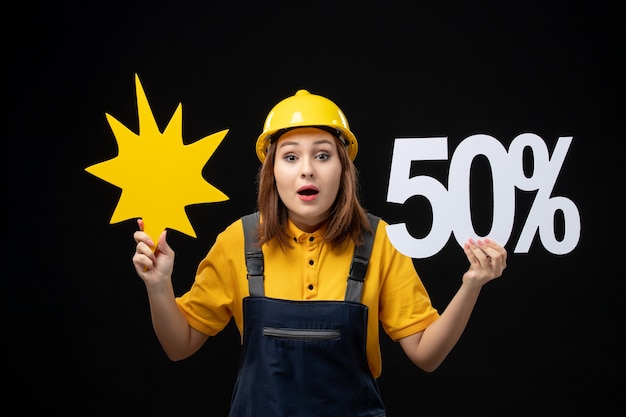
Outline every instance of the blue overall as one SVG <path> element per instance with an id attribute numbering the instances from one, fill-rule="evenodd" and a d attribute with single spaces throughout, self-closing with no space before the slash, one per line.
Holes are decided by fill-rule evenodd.
<path id="1" fill-rule="evenodd" d="M 373 238 L 371 234 L 366 235 L 366 244 L 356 248 L 348 281 L 345 301 L 292 301 L 265 297 L 263 282 L 263 254 L 254 241 L 259 212 L 243 217 L 246 240 L 246 257 L 250 295 L 243 300 L 244 332 L 240 366 L 233 394 L 229 417 L 385 417 L 385 411 L 377 383 L 369 369 L 366 357 L 366 347 L 368 308 L 359 302 Z M 374 231 L 378 218 L 370 215 Z"/>

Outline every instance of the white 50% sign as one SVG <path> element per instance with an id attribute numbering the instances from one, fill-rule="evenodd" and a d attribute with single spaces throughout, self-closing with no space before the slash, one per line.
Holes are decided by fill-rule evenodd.
<path id="1" fill-rule="evenodd" d="M 402 253 L 413 258 L 426 258 L 434 255 L 444 248 L 452 232 L 460 246 L 469 236 L 478 236 L 473 227 L 470 206 L 470 177 L 472 163 L 477 156 L 482 155 L 488 160 L 491 170 L 493 189 L 493 216 L 489 237 L 505 245 L 512 233 L 515 216 L 515 190 L 536 191 L 536 196 L 525 220 L 514 253 L 527 253 L 534 238 L 538 234 L 542 244 L 551 253 L 559 255 L 570 253 L 577 245 L 580 237 L 581 225 L 579 210 L 571 200 L 561 196 L 552 196 L 553 189 L 572 141 L 573 137 L 559 137 L 551 158 L 544 140 L 535 134 L 525 133 L 514 138 L 507 151 L 499 141 L 489 135 L 479 134 L 468 137 L 461 142 L 450 159 L 448 189 L 440 182 L 431 176 L 419 175 L 411 177 L 410 171 L 412 162 L 440 160 L 448 160 L 447 137 L 406 138 L 396 138 L 394 145 L 387 198 L 387 202 L 403 204 L 411 197 L 422 196 L 429 201 L 432 211 L 432 224 L 429 234 L 422 238 L 415 238 L 409 232 L 405 223 L 391 224 L 386 228 L 392 244 Z M 523 165 L 523 152 L 529 147 L 533 156 L 533 174 L 527 177 Z M 560 212 L 565 226 L 562 238 L 558 240 L 555 228 L 555 216 Z"/>

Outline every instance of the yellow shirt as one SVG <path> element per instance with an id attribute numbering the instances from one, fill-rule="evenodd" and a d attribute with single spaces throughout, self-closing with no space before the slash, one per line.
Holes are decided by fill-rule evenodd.
<path id="1" fill-rule="evenodd" d="M 420 332 L 439 317 L 438 311 L 434 308 L 410 258 L 397 251 L 390 242 L 386 233 L 387 223 L 381 220 L 378 226 L 363 288 L 362 301 L 368 308 L 367 359 L 371 372 L 376 378 L 380 375 L 382 367 L 379 340 L 379 320 L 386 334 L 395 340 Z M 322 240 L 323 229 L 313 233 L 305 233 L 289 222 L 289 234 L 294 238 L 293 249 L 283 251 L 276 245 L 263 245 L 265 281 L 264 285 L 266 297 L 291 300 L 344 300 L 354 244 L 351 240 L 340 248 L 334 250 Z M 198 267 L 194 283 L 188 292 L 177 298 L 178 307 L 185 315 L 191 327 L 209 336 L 213 336 L 223 329 L 233 317 L 241 335 L 243 331 L 242 299 L 249 294 L 244 252 L 244 240 L 242 220 L 237 220 L 218 235 L 215 243 Z"/>

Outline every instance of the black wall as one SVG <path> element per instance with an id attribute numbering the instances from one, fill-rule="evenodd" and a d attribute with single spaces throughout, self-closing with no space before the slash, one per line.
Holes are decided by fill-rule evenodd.
<path id="1" fill-rule="evenodd" d="M 177 410 L 185 414 L 225 416 L 238 361 L 238 336 L 233 326 L 207 343 L 194 357 L 176 364 L 166 359 L 152 331 L 145 290 L 132 265 L 134 220 L 109 225 L 121 190 L 84 171 L 88 166 L 116 157 L 117 144 L 104 115 L 109 113 L 133 131 L 138 129 L 134 74 L 138 74 L 159 125 L 164 128 L 179 103 L 183 103 L 183 138 L 189 143 L 226 128 L 229 132 L 203 171 L 204 178 L 229 196 L 229 201 L 191 206 L 187 211 L 198 238 L 173 231 L 168 239 L 177 252 L 174 286 L 179 293 L 190 287 L 196 265 L 225 225 L 254 208 L 257 161 L 253 145 L 270 107 L 301 88 L 329 97 L 342 107 L 361 146 L 355 162 L 361 173 L 364 206 L 393 223 L 408 222 L 415 234 L 427 234 L 431 215 L 427 202 L 416 197 L 402 207 L 386 202 L 394 138 L 447 136 L 450 156 L 470 135 L 487 134 L 506 147 L 522 132 L 538 135 L 552 153 L 560 137 L 574 137 L 551 194 L 571 200 L 579 210 L 580 238 L 574 249 L 562 255 L 549 252 L 537 236 L 527 253 L 513 252 L 535 198 L 535 192 L 516 190 L 515 219 L 507 245 L 510 261 L 503 277 L 485 286 L 465 334 L 443 365 L 430 375 L 409 364 L 397 345 L 383 337 L 383 374 L 379 381 L 391 416 L 521 415 L 526 413 L 612 415 L 621 408 L 623 362 L 619 340 L 623 334 L 623 274 L 620 269 L 623 223 L 618 214 L 623 164 L 623 77 L 624 33 L 616 1 L 416 2 L 402 6 L 389 2 L 188 3 L 27 5 L 7 10 L 5 17 L 16 29 L 5 28 L 4 144 L 5 212 L 3 306 L 6 408 L 72 415 L 111 415 L 118 412 L 165 415 Z M 458 287 L 467 262 L 453 237 L 436 255 L 413 261 L 436 305 L 442 311 Z M 491 189 L 476 186 L 471 211 L 477 227 L 489 229 Z M 413 166 L 445 184 L 449 160 Z M 492 181 L 485 161 L 472 170 L 474 184 Z"/>

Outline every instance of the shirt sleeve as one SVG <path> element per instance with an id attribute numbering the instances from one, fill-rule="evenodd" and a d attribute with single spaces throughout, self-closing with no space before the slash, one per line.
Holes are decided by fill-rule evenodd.
<path id="1" fill-rule="evenodd" d="M 439 314 L 432 304 L 430 297 L 417 272 L 411 258 L 399 252 L 391 243 L 386 232 L 387 223 L 381 222 L 377 231 L 375 247 L 380 256 L 378 268 L 382 277 L 380 282 L 379 317 L 384 331 L 395 341 L 424 330 L 430 324 L 439 318 Z"/>
<path id="2" fill-rule="evenodd" d="M 225 231 L 218 235 L 216 241 L 205 257 L 198 266 L 194 282 L 188 291 L 176 299 L 177 305 L 187 319 L 191 327 L 208 336 L 213 336 L 222 331 L 232 318 L 235 311 L 240 311 L 241 298 L 246 295 L 242 295 L 241 281 L 239 276 L 243 274 L 245 284 L 246 278 L 243 239 L 243 234 L 241 221 L 237 221 L 229 226 Z M 247 292 L 247 286 L 242 289 Z"/>

